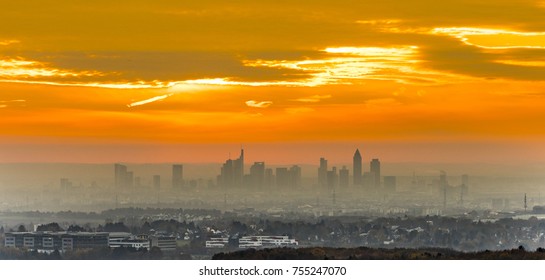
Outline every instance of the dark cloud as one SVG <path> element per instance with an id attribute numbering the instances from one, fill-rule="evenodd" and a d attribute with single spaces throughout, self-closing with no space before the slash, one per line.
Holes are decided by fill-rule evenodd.
<path id="1" fill-rule="evenodd" d="M 67 69 L 73 69 L 83 71 L 91 69 L 107 74 L 102 77 L 88 77 L 84 79 L 103 81 L 111 80 L 116 81 L 122 80 L 131 81 L 141 80 L 148 81 L 158 80 L 163 81 L 177 81 L 208 78 L 222 78 L 226 77 L 240 79 L 247 81 L 261 81 L 288 80 L 305 78 L 307 74 L 296 70 L 288 69 L 278 69 L 262 67 L 245 67 L 242 62 L 243 57 L 237 54 L 216 52 L 153 52 L 96 52 L 91 54 L 78 52 L 48 53 L 25 53 L 29 58 L 41 61 L 46 61 L 56 68 Z"/>

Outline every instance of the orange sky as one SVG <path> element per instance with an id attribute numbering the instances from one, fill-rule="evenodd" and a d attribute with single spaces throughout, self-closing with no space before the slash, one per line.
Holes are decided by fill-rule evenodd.
<path id="1" fill-rule="evenodd" d="M 0 162 L 52 161 L 75 162 L 192 162 L 223 161 L 229 152 L 236 153 L 242 143 L 258 161 L 316 163 L 321 155 L 342 163 L 358 147 L 367 155 L 391 161 L 423 161 L 542 162 L 545 157 L 545 23 L 545 1 L 382 1 L 244 1 L 227 4 L 222 1 L 65 1 L 16 1 L 4 4 L 0 15 Z"/>

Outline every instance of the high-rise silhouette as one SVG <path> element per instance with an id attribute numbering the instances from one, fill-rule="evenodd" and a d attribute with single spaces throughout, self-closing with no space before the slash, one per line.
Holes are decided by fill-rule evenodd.
<path id="1" fill-rule="evenodd" d="M 345 167 L 347 166 L 343 166 L 342 169 L 339 170 L 339 187 L 345 188 L 349 186 L 349 170 Z"/>
<path id="2" fill-rule="evenodd" d="M 232 187 L 241 187 L 243 183 L 244 171 L 244 151 L 245 150 L 241 149 L 241 153 L 238 159 L 235 160 L 229 159 L 224 163 L 221 169 L 221 173 L 218 179 L 218 184 L 222 186 L 231 188 Z"/>
<path id="3" fill-rule="evenodd" d="M 184 184 L 183 177 L 183 165 L 179 164 L 174 164 L 172 167 L 172 187 L 175 189 L 180 189 L 182 188 Z"/>
<path id="4" fill-rule="evenodd" d="M 265 163 L 263 162 L 255 162 L 250 168 L 250 183 L 251 187 L 255 188 L 260 189 L 263 187 L 265 179 Z"/>
<path id="5" fill-rule="evenodd" d="M 328 182 L 327 181 L 327 171 L 328 173 L 327 166 L 327 160 L 324 158 L 320 158 L 320 165 L 318 171 L 318 185 L 321 187 L 326 187 Z"/>
<path id="6" fill-rule="evenodd" d="M 374 187 L 378 189 L 379 187 L 380 189 L 381 181 L 380 164 L 379 159 L 372 159 L 372 160 L 370 163 L 370 172 L 372 177 L 373 175 L 373 179 Z"/>
<path id="7" fill-rule="evenodd" d="M 235 186 L 240 187 L 243 185 L 244 169 L 244 151 L 242 148 L 241 151 L 239 158 L 233 162 L 233 166 L 234 172 L 233 182 Z"/>
<path id="8" fill-rule="evenodd" d="M 132 185 L 133 177 L 133 173 L 127 171 L 127 166 L 120 164 L 116 164 L 114 165 L 115 177 L 115 187 L 118 189 L 122 188 L 121 189 L 130 187 Z"/>
<path id="9" fill-rule="evenodd" d="M 353 157 L 353 184 L 356 185 L 362 185 L 362 158 L 358 148 Z"/>

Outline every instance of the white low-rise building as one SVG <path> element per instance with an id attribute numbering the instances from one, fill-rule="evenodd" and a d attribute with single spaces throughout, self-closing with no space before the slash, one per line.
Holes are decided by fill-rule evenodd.
<path id="1" fill-rule="evenodd" d="M 206 241 L 205 244 L 206 248 L 224 248 L 228 243 L 228 238 L 226 237 L 221 237 L 217 238 L 210 238 L 210 240 Z"/>
<path id="2" fill-rule="evenodd" d="M 272 247 L 291 247 L 298 246 L 298 241 L 294 239 L 291 239 L 287 236 L 247 236 L 239 238 L 239 248 L 249 248 Z"/>

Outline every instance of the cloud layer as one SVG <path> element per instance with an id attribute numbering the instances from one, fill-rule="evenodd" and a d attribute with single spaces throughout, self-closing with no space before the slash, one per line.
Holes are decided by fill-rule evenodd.
<path id="1" fill-rule="evenodd" d="M 545 86 L 545 11 L 542 1 L 488 1 L 452 0 L 378 1 L 291 1 L 280 4 L 273 0 L 225 2 L 217 0 L 197 1 L 157 0 L 152 7 L 145 1 L 36 1 L 29 5 L 19 1 L 6 2 L 0 12 L 0 95 L 2 137 L 57 137 L 65 139 L 101 139 L 105 141 L 154 141 L 204 143 L 208 142 L 354 141 L 365 139 L 397 141 L 426 140 L 524 139 L 545 138 L 542 127 Z"/>

